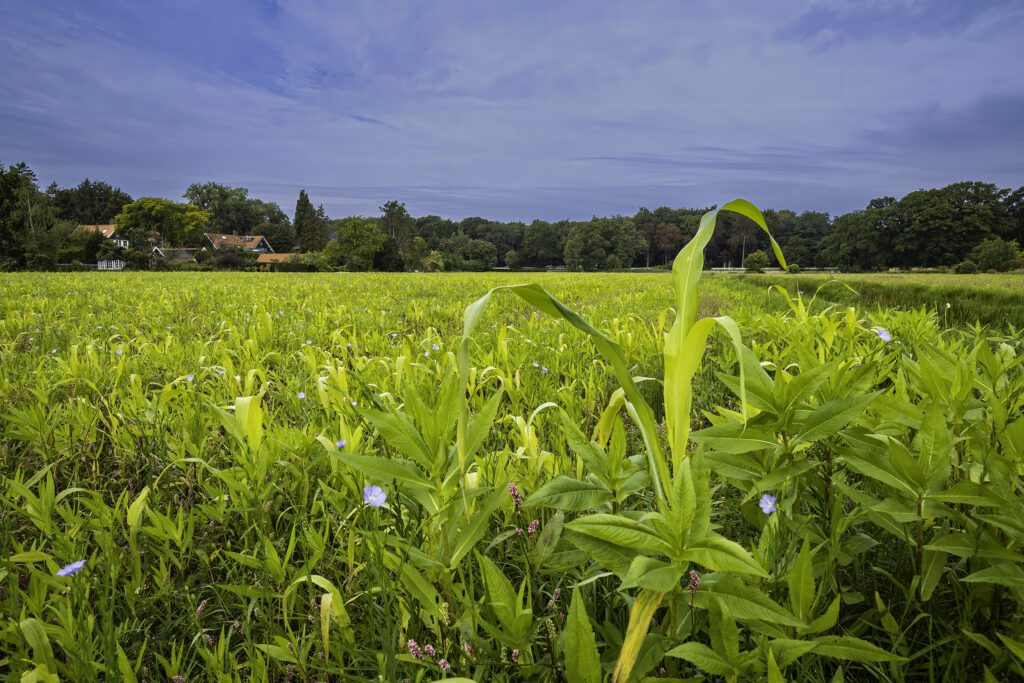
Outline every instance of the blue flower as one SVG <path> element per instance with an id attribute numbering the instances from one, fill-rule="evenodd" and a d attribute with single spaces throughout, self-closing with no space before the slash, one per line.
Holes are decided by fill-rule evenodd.
<path id="1" fill-rule="evenodd" d="M 336 442 L 336 447 L 340 449 L 344 448 L 347 444 L 347 442 L 345 439 L 341 439 Z"/>
<path id="2" fill-rule="evenodd" d="M 116 349 L 115 352 L 116 355 L 121 355 L 123 354 L 123 350 L 121 349 Z"/>
<path id="3" fill-rule="evenodd" d="M 373 485 L 368 485 L 364 487 L 364 503 L 374 507 L 381 507 L 386 502 L 386 494 L 379 486 Z"/>
<path id="4" fill-rule="evenodd" d="M 308 346 L 312 345 L 312 341 L 310 340 L 306 340 L 305 343 Z"/>
<path id="5" fill-rule="evenodd" d="M 432 344 L 431 346 L 432 350 L 437 351 L 440 349 L 439 345 L 435 344 Z"/>
<path id="6" fill-rule="evenodd" d="M 194 379 L 194 374 L 189 374 L 186 379 L 187 379 L 188 382 L 192 382 Z"/>
<path id="7" fill-rule="evenodd" d="M 81 570 L 86 565 L 86 560 L 83 559 L 72 563 L 65 566 L 56 572 L 56 576 L 69 576 L 74 574 Z"/>
<path id="8" fill-rule="evenodd" d="M 300 391 L 299 393 L 298 391 L 297 398 L 301 400 L 302 400 L 306 398 L 306 394 L 305 393 Z"/>
<path id="9" fill-rule="evenodd" d="M 880 339 L 885 342 L 891 342 L 892 338 L 891 334 L 883 328 L 874 328 L 873 330 Z"/>
<path id="10" fill-rule="evenodd" d="M 765 515 L 770 514 L 776 511 L 777 507 L 777 498 L 767 493 L 762 496 L 759 502 L 759 504 Z"/>

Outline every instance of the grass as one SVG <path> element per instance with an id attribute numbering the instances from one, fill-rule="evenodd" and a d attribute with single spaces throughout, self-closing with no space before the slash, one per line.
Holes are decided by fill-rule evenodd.
<path id="1" fill-rule="evenodd" d="M 760 285 L 781 284 L 793 293 L 798 288 L 809 295 L 824 285 L 819 296 L 827 301 L 845 304 L 855 303 L 863 306 L 905 309 L 923 307 L 934 312 L 949 325 L 967 325 L 978 323 L 1002 329 L 1011 325 L 1017 328 L 1024 327 L 1024 274 L 982 274 L 968 275 L 946 274 L 860 274 L 775 276 L 771 275 L 739 277 Z M 835 285 L 830 282 L 838 282 L 848 284 L 854 291 Z"/>

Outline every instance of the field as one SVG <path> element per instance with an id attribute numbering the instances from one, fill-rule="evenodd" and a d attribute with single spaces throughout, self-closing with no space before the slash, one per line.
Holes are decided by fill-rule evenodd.
<path id="1" fill-rule="evenodd" d="M 923 307 L 937 311 L 944 323 L 967 325 L 975 322 L 998 327 L 1024 327 L 1024 274 L 975 274 L 967 275 L 949 274 L 886 273 L 882 274 L 864 274 L 760 276 L 750 279 L 764 284 L 781 283 L 793 290 L 798 286 L 809 294 L 824 285 L 822 297 L 844 303 L 856 303 L 880 307 Z M 838 282 L 848 284 L 852 291 L 834 282 Z"/>
<path id="2" fill-rule="evenodd" d="M 703 278 L 697 295 L 698 268 L 671 274 L 0 274 L 0 674 L 5 680 L 342 681 L 669 681 L 1016 680 L 1024 675 L 1024 510 L 1020 478 L 1024 446 L 1024 336 L 996 320 L 985 330 L 966 327 L 916 300 L 883 307 L 814 304 L 785 296 L 759 278 Z M 466 311 L 492 288 L 518 282 L 534 286 L 500 291 Z M 970 286 L 995 280 L 970 275 Z"/>

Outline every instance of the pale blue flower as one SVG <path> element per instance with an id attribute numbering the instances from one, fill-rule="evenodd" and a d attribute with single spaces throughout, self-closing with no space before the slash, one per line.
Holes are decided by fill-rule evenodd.
<path id="1" fill-rule="evenodd" d="M 777 510 L 777 501 L 776 497 L 766 493 L 762 497 L 758 503 L 765 515 L 771 514 Z"/>
<path id="2" fill-rule="evenodd" d="M 116 349 L 115 352 L 116 355 L 121 355 L 123 354 L 123 350 L 121 349 Z"/>
<path id="3" fill-rule="evenodd" d="M 187 379 L 188 382 L 193 382 L 194 378 L 194 374 L 189 374 L 186 379 Z"/>
<path id="4" fill-rule="evenodd" d="M 347 442 L 345 439 L 341 439 L 336 442 L 336 447 L 340 449 L 344 448 L 347 444 Z"/>
<path id="5" fill-rule="evenodd" d="M 83 569 L 87 561 L 83 559 L 69 564 L 65 566 L 56 572 L 56 575 L 61 577 L 73 575 Z"/>
<path id="6" fill-rule="evenodd" d="M 298 399 L 302 400 L 306 398 L 306 394 L 305 393 L 300 391 L 297 395 Z"/>
<path id="7" fill-rule="evenodd" d="M 364 503 L 374 507 L 381 507 L 386 502 L 386 494 L 381 488 L 375 485 L 368 485 L 364 487 Z"/>
<path id="8" fill-rule="evenodd" d="M 883 328 L 874 328 L 873 330 L 880 339 L 885 342 L 891 342 L 892 338 L 891 334 Z"/>
<path id="9" fill-rule="evenodd" d="M 307 346 L 312 345 L 312 341 L 310 340 L 306 340 L 305 343 Z"/>
<path id="10" fill-rule="evenodd" d="M 431 348 L 433 349 L 431 350 L 437 351 L 440 349 L 439 345 L 435 344 L 432 344 Z"/>

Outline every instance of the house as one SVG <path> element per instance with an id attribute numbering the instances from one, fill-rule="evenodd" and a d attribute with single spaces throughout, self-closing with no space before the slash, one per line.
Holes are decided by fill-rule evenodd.
<path id="1" fill-rule="evenodd" d="M 201 251 L 197 248 L 183 248 L 161 247 L 154 247 L 151 253 L 152 256 L 158 258 L 174 263 L 182 263 L 195 262 L 197 254 Z"/>
<path id="2" fill-rule="evenodd" d="M 256 258 L 256 265 L 269 265 L 287 263 L 296 263 L 301 262 L 301 255 L 294 253 L 262 253 Z"/>
<path id="3" fill-rule="evenodd" d="M 215 233 L 204 233 L 210 247 L 215 250 L 226 248 L 239 248 L 247 252 L 266 253 L 274 253 L 274 250 L 264 236 L 260 235 L 235 235 Z"/>
<path id="4" fill-rule="evenodd" d="M 113 252 L 108 252 L 98 258 L 97 266 L 97 270 L 123 270 L 126 264 L 126 262 L 117 254 Z"/>
<path id="5" fill-rule="evenodd" d="M 125 249 L 129 247 L 129 240 L 125 237 L 117 235 L 117 226 L 114 224 L 99 224 L 97 225 L 79 225 L 78 229 L 84 232 L 98 233 L 110 240 L 119 247 Z"/>

